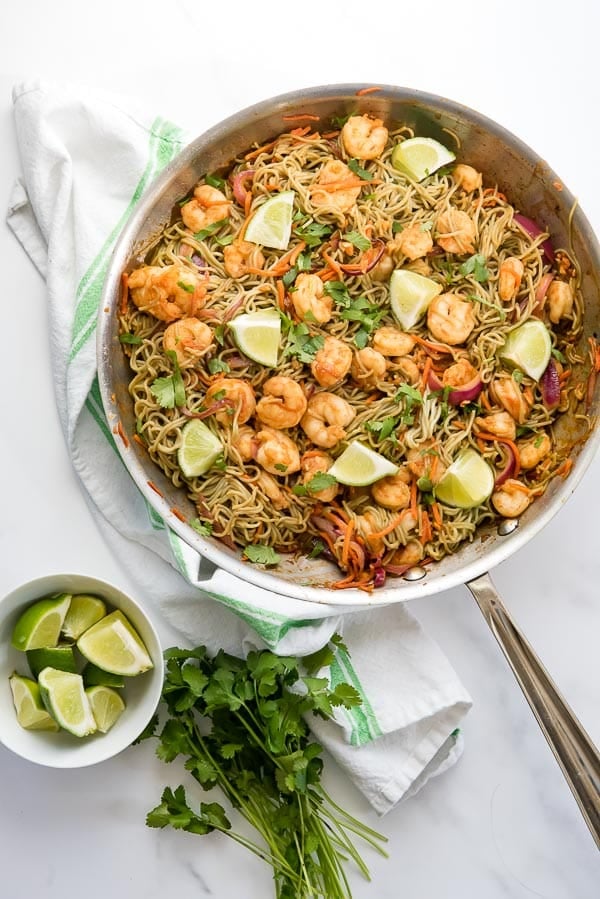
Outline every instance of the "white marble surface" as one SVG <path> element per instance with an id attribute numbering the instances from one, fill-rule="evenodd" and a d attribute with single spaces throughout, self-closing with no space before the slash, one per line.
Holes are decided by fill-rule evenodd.
<path id="1" fill-rule="evenodd" d="M 481 110 L 519 135 L 544 156 L 578 197 L 594 228 L 600 229 L 597 39 L 600 15 L 586 0 L 568 3 L 462 2 L 394 5 L 344 4 L 202 4 L 189 0 L 168 3 L 107 1 L 93 6 L 68 0 L 23 0 L 0 8 L 0 204 L 5 205 L 19 164 L 11 118 L 10 93 L 13 82 L 34 77 L 68 79 L 145 98 L 176 122 L 195 120 L 200 106 L 208 124 L 267 95 L 310 84 L 360 80 L 412 86 L 444 95 Z M 596 899 L 600 892 L 600 859 L 556 764 L 477 609 L 464 588 L 413 604 L 412 610 L 444 648 L 476 702 L 465 724 L 466 752 L 457 766 L 379 822 L 332 761 L 326 776 L 341 801 L 389 835 L 390 860 L 369 857 L 373 883 L 353 877 L 354 897 L 466 899 Z M 158 763 L 147 744 L 93 769 L 68 772 L 36 768 L 0 747 L 0 896 L 4 899 L 103 899 L 107 896 L 154 899 L 165 896 L 264 899 L 272 894 L 269 873 L 261 863 L 224 839 L 145 829 L 144 813 L 157 802 L 163 784 L 178 784 L 181 772 Z M 118 565 L 97 531 L 67 456 L 55 409 L 48 356 L 44 285 L 6 228 L 0 230 L 2 270 L 3 374 L 0 395 L 0 595 L 33 576 L 71 569 L 103 577 L 132 590 L 135 576 Z M 597 504 L 600 493 L 600 462 L 597 458 L 577 493 L 535 541 L 494 572 L 510 607 L 594 739 L 599 742 L 600 622 Z M 163 627 L 165 645 L 173 638 Z"/>

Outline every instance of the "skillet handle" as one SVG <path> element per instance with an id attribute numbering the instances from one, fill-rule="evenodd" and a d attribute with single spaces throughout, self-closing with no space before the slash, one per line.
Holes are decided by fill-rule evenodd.
<path id="1" fill-rule="evenodd" d="M 484 574 L 466 584 L 473 595 L 516 677 L 573 793 L 593 837 L 600 849 L 600 754 L 564 699 L 530 645 L 520 632 L 500 598 L 488 574 Z"/>

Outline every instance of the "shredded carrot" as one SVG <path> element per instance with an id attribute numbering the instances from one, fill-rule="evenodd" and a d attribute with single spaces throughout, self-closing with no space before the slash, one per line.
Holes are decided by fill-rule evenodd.
<path id="1" fill-rule="evenodd" d="M 380 91 L 383 89 L 379 86 L 370 86 L 356 91 L 356 96 L 362 96 L 367 95 L 371 93 Z"/>
<path id="2" fill-rule="evenodd" d="M 477 442 L 480 453 L 484 453 L 485 451 L 485 445 L 483 440 L 479 439 L 479 435 L 477 438 Z"/>
<path id="3" fill-rule="evenodd" d="M 148 480 L 147 483 L 149 487 L 161 497 L 163 497 L 163 495 L 157 486 L 152 481 Z"/>
<path id="4" fill-rule="evenodd" d="M 423 545 L 424 545 L 432 540 L 432 530 L 428 512 L 422 509 L 421 518 L 420 538 Z"/>
<path id="5" fill-rule="evenodd" d="M 325 133 L 322 135 L 323 139 L 328 140 L 330 140 L 338 136 L 340 132 L 339 129 L 337 130 Z"/>
<path id="6" fill-rule="evenodd" d="M 493 407 L 492 406 L 489 401 L 488 395 L 487 394 L 487 390 L 484 390 L 480 395 L 481 400 L 484 407 L 486 411 L 491 411 Z"/>
<path id="7" fill-rule="evenodd" d="M 572 369 L 565 369 L 559 376 L 559 381 L 561 385 L 565 383 L 568 380 L 572 373 Z"/>
<path id="8" fill-rule="evenodd" d="M 145 443 L 137 433 L 135 434 L 134 434 L 132 438 L 136 443 L 145 448 Z"/>
<path id="9" fill-rule="evenodd" d="M 598 344 L 594 338 L 590 336 L 589 341 L 590 347 L 590 351 L 591 363 L 596 373 L 600 372 L 600 348 Z"/>
<path id="10" fill-rule="evenodd" d="M 369 542 L 380 539 L 390 533 L 399 525 L 400 525 L 407 510 L 404 510 L 403 512 L 396 516 L 382 529 L 380 531 L 369 534 L 368 538 Z"/>
<path id="11" fill-rule="evenodd" d="M 250 212 L 252 201 L 252 195 L 251 191 L 247 191 L 244 200 L 244 214 L 247 219 L 250 214 Z"/>
<path id="12" fill-rule="evenodd" d="M 125 447 L 128 448 L 129 446 L 129 441 L 123 429 L 120 419 L 117 425 L 117 432 L 121 438 L 123 442 Z"/>
<path id="13" fill-rule="evenodd" d="M 413 480 L 411 486 L 410 507 L 410 511 L 414 518 L 418 517 L 417 516 L 417 485 L 416 480 Z"/>
<path id="14" fill-rule="evenodd" d="M 181 521 L 185 523 L 187 520 L 185 516 L 178 510 L 175 508 L 171 508 L 169 511 L 177 518 Z"/>
<path id="15" fill-rule="evenodd" d="M 508 438 L 500 437 L 487 432 L 478 432 L 477 435 L 478 440 L 484 440 L 502 443 L 508 446 L 511 450 L 515 458 L 515 469 L 513 477 L 517 477 L 521 469 L 520 454 L 517 446 L 513 441 Z"/>
<path id="16" fill-rule="evenodd" d="M 330 269 L 334 271 L 339 280 L 343 280 L 343 274 L 341 269 L 336 261 L 324 250 L 322 252 L 322 256 L 328 265 Z"/>
<path id="17" fill-rule="evenodd" d="M 277 280 L 276 285 L 278 304 L 279 308 L 282 312 L 285 311 L 285 287 L 282 280 Z"/>
<path id="18" fill-rule="evenodd" d="M 129 296 L 128 279 L 128 274 L 124 271 L 121 276 L 121 285 L 122 289 L 120 303 L 120 314 L 122 315 L 126 314 Z"/>
<path id="19" fill-rule="evenodd" d="M 282 116 L 282 121 L 319 121 L 321 116 L 305 113 L 307 114 L 291 114 Z"/>
<path id="20" fill-rule="evenodd" d="M 451 355 L 455 358 L 458 352 L 453 348 L 447 345 L 434 343 L 418 336 L 414 334 L 409 335 L 421 346 L 430 352 L 436 353 L 440 355 Z"/>
<path id="21" fill-rule="evenodd" d="M 248 161 L 257 157 L 262 153 L 273 149 L 276 144 L 278 139 L 277 139 L 263 145 L 248 153 L 243 158 Z"/>
<path id="22" fill-rule="evenodd" d="M 421 392 L 425 392 L 424 391 L 428 385 L 429 376 L 432 366 L 432 362 L 431 357 L 427 356 L 424 366 L 421 381 Z"/>
<path id="23" fill-rule="evenodd" d="M 571 470 L 573 466 L 573 462 L 571 458 L 564 460 L 562 464 L 556 469 L 555 475 L 562 477 L 563 479 L 567 477 Z"/>
<path id="24" fill-rule="evenodd" d="M 348 523 L 345 530 L 344 538 L 341 556 L 341 565 L 343 569 L 348 569 L 348 561 L 351 537 L 354 530 L 355 524 L 354 520 L 352 518 Z"/>
<path id="25" fill-rule="evenodd" d="M 439 504 L 435 501 L 431 506 L 431 510 L 434 523 L 434 526 L 439 530 L 442 526 L 442 516 Z"/>

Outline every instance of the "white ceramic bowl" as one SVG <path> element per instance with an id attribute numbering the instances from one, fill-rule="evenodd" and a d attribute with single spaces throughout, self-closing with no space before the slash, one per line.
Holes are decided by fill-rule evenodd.
<path id="1" fill-rule="evenodd" d="M 148 615 L 133 599 L 111 584 L 90 576 L 75 574 L 55 574 L 33 580 L 18 587 L 0 601 L 0 742 L 15 753 L 34 763 L 56 768 L 74 768 L 96 764 L 115 755 L 129 746 L 145 727 L 155 711 L 159 701 L 163 682 L 163 662 L 161 646 L 155 629 Z M 24 610 L 37 599 L 58 592 L 98 594 L 112 609 L 120 609 L 131 622 L 146 645 L 154 666 L 150 671 L 136 677 L 125 678 L 124 698 L 126 709 L 111 730 L 105 734 L 96 734 L 81 739 L 62 731 L 57 733 L 25 730 L 18 724 L 8 678 L 14 671 L 31 677 L 25 654 L 14 649 L 11 644 L 11 636 L 15 623 Z"/>

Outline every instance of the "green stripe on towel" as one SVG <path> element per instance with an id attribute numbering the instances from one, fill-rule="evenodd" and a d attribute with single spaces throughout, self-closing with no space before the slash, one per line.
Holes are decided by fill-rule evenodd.
<path id="1" fill-rule="evenodd" d="M 362 705 L 346 711 L 348 717 L 352 726 L 351 745 L 360 746 L 370 742 L 383 734 L 369 700 L 365 693 L 347 652 L 338 647 L 336 651 L 335 659 L 330 668 L 330 676 L 332 689 L 340 682 L 350 683 L 358 692 L 362 701 Z"/>

